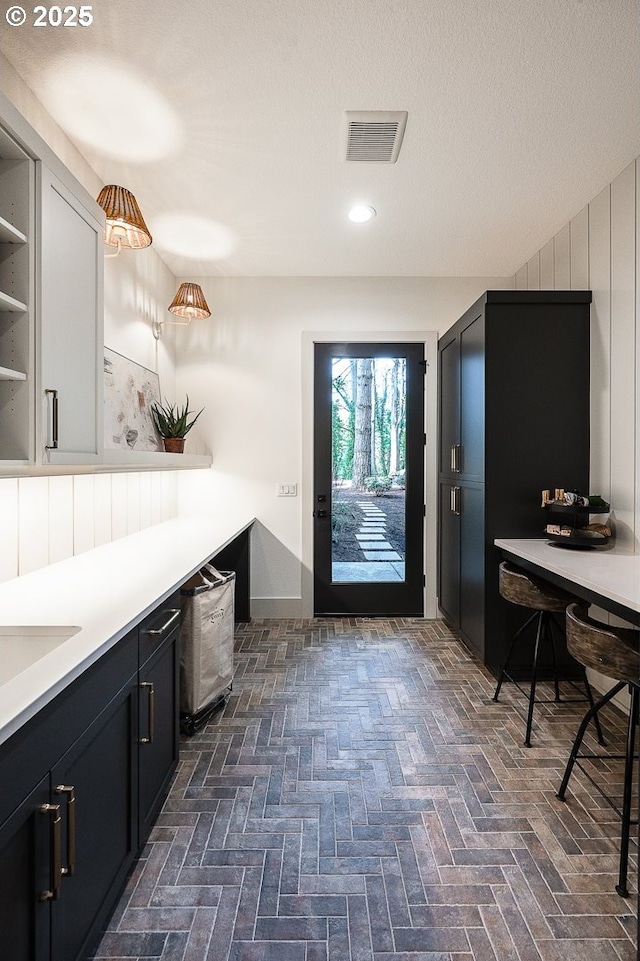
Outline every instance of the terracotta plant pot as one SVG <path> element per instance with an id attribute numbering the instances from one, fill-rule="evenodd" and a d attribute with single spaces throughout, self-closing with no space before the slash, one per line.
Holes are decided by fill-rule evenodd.
<path id="1" fill-rule="evenodd" d="M 165 451 L 173 453 L 184 453 L 185 437 L 165 437 L 163 439 Z"/>

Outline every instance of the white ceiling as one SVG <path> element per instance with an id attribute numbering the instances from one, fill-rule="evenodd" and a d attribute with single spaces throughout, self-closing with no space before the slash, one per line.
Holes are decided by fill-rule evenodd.
<path id="1" fill-rule="evenodd" d="M 638 0 L 188 0 L 93 0 L 94 24 L 86 27 L 2 27 L 0 47 L 106 183 L 120 183 L 135 192 L 162 257 L 177 276 L 240 275 L 370 275 L 375 276 L 510 275 L 640 152 Z M 343 158 L 344 110 L 408 110 L 405 139 L 397 164 L 347 164 Z M 346 218 L 347 207 L 357 201 L 374 205 L 379 215 L 368 225 L 353 225 Z"/>

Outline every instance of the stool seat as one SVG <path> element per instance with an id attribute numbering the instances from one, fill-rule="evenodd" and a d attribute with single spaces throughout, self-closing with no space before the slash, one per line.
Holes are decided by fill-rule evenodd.
<path id="1" fill-rule="evenodd" d="M 597 721 L 598 713 L 618 693 L 627 686 L 631 697 L 626 748 L 622 806 L 621 811 L 599 785 L 585 772 L 596 789 L 621 818 L 621 830 L 619 876 L 615 891 L 623 897 L 628 897 L 627 876 L 630 834 L 631 816 L 635 754 L 635 734 L 640 713 L 640 632 L 632 629 L 603 624 L 588 616 L 586 605 L 574 603 L 568 606 L 566 614 L 566 630 L 567 646 L 572 656 L 582 664 L 619 681 L 589 709 L 580 724 L 557 796 L 561 800 L 565 801 L 565 794 L 574 766 L 581 767 L 580 758 L 608 758 L 616 755 L 581 754 L 580 750 L 587 726 L 592 719 Z"/>
<path id="2" fill-rule="evenodd" d="M 560 692 L 556 662 L 554 630 L 561 632 L 563 628 L 553 621 L 553 613 L 562 614 L 563 623 L 566 607 L 577 599 L 563 589 L 502 561 L 499 566 L 499 593 L 505 600 L 534 612 L 513 637 L 505 660 L 501 670 L 493 697 L 497 702 L 504 679 L 514 682 L 522 693 L 527 695 L 529 700 L 524 745 L 530 747 L 535 703 L 542 703 L 536 696 L 539 652 L 542 642 L 550 644 L 554 667 L 555 702 L 560 702 Z M 528 693 L 524 691 L 509 671 L 510 663 L 516 644 L 527 629 L 532 623 L 536 624 L 535 642 L 533 651 L 530 686 Z M 594 701 L 584 666 L 582 666 L 582 678 L 586 697 L 592 706 Z M 600 743 L 605 743 L 597 716 L 594 721 Z"/>
<path id="3" fill-rule="evenodd" d="M 512 603 L 534 610 L 564 613 L 568 604 L 576 601 L 575 596 L 539 578 L 519 570 L 506 562 L 502 562 L 499 567 L 499 591 L 502 597 Z"/>
<path id="4" fill-rule="evenodd" d="M 610 677 L 629 683 L 640 683 L 640 653 L 639 632 L 632 629 L 606 625 L 591 618 L 584 605 L 575 603 L 568 606 L 566 613 L 566 627 L 567 647 L 574 658 L 584 665 Z"/>

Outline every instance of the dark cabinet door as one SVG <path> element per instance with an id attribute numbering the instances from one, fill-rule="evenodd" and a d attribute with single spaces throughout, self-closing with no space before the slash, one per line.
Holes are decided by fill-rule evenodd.
<path id="1" fill-rule="evenodd" d="M 62 806 L 62 875 L 59 898 L 52 907 L 52 961 L 75 961 L 84 955 L 92 940 L 97 937 L 137 851 L 137 681 L 133 677 L 65 754 L 51 772 L 51 802 Z"/>
<path id="2" fill-rule="evenodd" d="M 484 504 L 485 492 L 483 484 L 469 485 L 465 484 L 461 488 L 459 500 L 460 518 L 460 610 L 459 629 L 469 643 L 482 659 L 484 655 L 485 621 L 485 516 Z"/>
<path id="3" fill-rule="evenodd" d="M 457 629 L 459 625 L 460 597 L 460 521 L 459 507 L 460 488 L 450 483 L 440 483 L 439 526 L 439 581 L 438 585 L 439 607 L 450 626 Z"/>
<path id="4" fill-rule="evenodd" d="M 50 952 L 49 927 L 51 895 L 58 878 L 53 876 L 55 865 L 53 840 L 61 825 L 56 823 L 58 811 L 46 809 L 49 802 L 49 779 L 48 774 L 0 827 L 0 953 L 4 961 L 48 961 Z"/>
<path id="5" fill-rule="evenodd" d="M 175 627 L 157 651 L 140 669 L 139 712 L 139 841 L 141 846 L 147 838 L 166 795 L 178 760 L 179 732 L 179 628 Z"/>
<path id="6" fill-rule="evenodd" d="M 465 479 L 483 481 L 484 477 L 485 402 L 485 354 L 484 317 L 480 316 L 460 333 L 460 451 L 458 457 L 458 465 L 461 474 Z"/>
<path id="7" fill-rule="evenodd" d="M 439 470 L 441 474 L 451 474 L 456 473 L 458 453 L 457 448 L 460 444 L 460 350 L 459 339 L 456 338 L 440 350 L 440 405 L 439 409 L 440 453 Z"/>

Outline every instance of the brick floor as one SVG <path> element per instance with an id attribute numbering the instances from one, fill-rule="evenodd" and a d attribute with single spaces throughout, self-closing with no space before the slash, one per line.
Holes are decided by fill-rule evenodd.
<path id="1" fill-rule="evenodd" d="M 583 704 L 543 706 L 537 713 L 531 750 L 523 747 L 522 699 L 506 684 L 500 703 L 491 701 L 495 681 L 442 623 L 407 618 L 253 621 L 237 630 L 234 690 L 228 706 L 205 730 L 184 742 L 174 786 L 95 955 L 96 959 L 161 959 L 165 961 L 572 961 L 630 961 L 636 958 L 636 847 L 632 844 L 631 897 L 626 901 L 615 894 L 618 820 L 581 774 L 573 777 L 564 805 L 554 797 Z M 610 751 L 623 748 L 625 718 L 613 708 L 603 716 Z M 603 775 L 611 787 L 621 782 L 617 763 L 609 762 Z"/>

